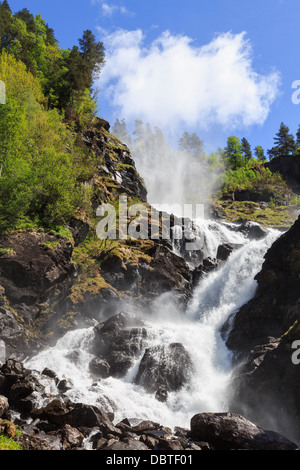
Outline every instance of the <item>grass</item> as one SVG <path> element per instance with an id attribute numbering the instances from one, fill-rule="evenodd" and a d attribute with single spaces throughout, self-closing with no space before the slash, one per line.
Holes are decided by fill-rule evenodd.
<path id="1" fill-rule="evenodd" d="M 0 438 L 0 451 L 19 451 L 23 450 L 21 446 L 13 439 L 3 435 L 1 435 Z"/>
<path id="2" fill-rule="evenodd" d="M 213 206 L 221 211 L 223 215 L 223 218 L 230 222 L 237 222 L 242 219 L 258 223 L 263 226 L 268 227 L 289 228 L 296 220 L 296 215 L 300 210 L 300 205 L 298 204 L 292 205 L 292 204 L 281 206 L 277 205 L 272 201 L 268 204 L 263 204 L 251 201 L 226 201 L 218 199 L 213 199 L 212 204 Z"/>

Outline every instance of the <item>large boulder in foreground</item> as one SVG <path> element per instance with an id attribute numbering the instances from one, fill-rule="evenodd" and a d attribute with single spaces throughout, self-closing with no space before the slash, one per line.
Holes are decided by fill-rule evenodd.
<path id="1" fill-rule="evenodd" d="M 191 420 L 191 438 L 199 441 L 208 442 L 217 450 L 295 450 L 298 446 L 276 432 L 262 430 L 254 424 L 238 414 L 228 413 L 203 413 L 194 416 Z"/>

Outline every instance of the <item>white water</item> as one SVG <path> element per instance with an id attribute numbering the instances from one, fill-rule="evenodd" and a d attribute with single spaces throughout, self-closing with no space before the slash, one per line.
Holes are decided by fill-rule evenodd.
<path id="1" fill-rule="evenodd" d="M 153 395 L 149 394 L 140 386 L 134 385 L 133 381 L 137 373 L 140 357 L 122 380 L 110 378 L 96 382 L 89 373 L 88 365 L 92 357 L 88 351 L 93 332 L 93 328 L 69 332 L 53 347 L 25 363 L 26 367 L 40 371 L 47 367 L 55 371 L 60 379 L 66 379 L 72 382 L 72 389 L 66 393 L 71 400 L 104 407 L 108 411 L 114 411 L 116 423 L 124 418 L 149 419 L 172 428 L 176 426 L 189 427 L 191 417 L 196 413 L 212 411 L 213 412 L 227 411 L 227 388 L 231 373 L 231 356 L 218 330 L 233 312 L 253 297 L 256 287 L 255 276 L 261 269 L 264 254 L 280 233 L 272 230 L 267 237 L 260 241 L 249 241 L 243 235 L 215 222 L 206 222 L 201 225 L 207 242 L 207 249 L 210 255 L 214 255 L 220 243 L 243 243 L 243 247 L 233 252 L 223 267 L 204 278 L 197 288 L 185 313 L 178 312 L 166 294 L 157 299 L 154 310 L 156 313 L 146 320 L 148 324 L 148 342 L 151 346 L 180 342 L 187 350 L 193 362 L 193 374 L 189 384 L 177 392 L 169 393 L 167 403 L 159 403 Z M 70 358 L 70 353 L 77 353 L 76 365 Z M 54 389 L 49 389 L 49 393 L 55 393 Z"/>

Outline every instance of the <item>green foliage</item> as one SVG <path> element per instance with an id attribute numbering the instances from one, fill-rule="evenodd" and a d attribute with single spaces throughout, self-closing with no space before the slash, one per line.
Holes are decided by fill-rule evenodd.
<path id="1" fill-rule="evenodd" d="M 3 435 L 0 435 L 0 451 L 21 451 L 23 450 L 21 446 L 13 439 Z"/>
<path id="2" fill-rule="evenodd" d="M 281 155 L 285 156 L 294 155 L 296 151 L 296 145 L 294 137 L 290 132 L 289 128 L 283 123 L 281 123 L 280 128 L 274 139 L 274 147 L 268 151 L 269 158 L 273 158 Z"/>
<path id="3" fill-rule="evenodd" d="M 75 46 L 70 50 L 61 49 L 55 38 L 53 31 L 39 14 L 34 16 L 25 8 L 13 15 L 6 0 L 0 3 L 0 52 L 5 50 L 23 63 L 33 76 L 37 77 L 41 85 L 44 94 L 48 101 L 48 107 L 57 107 L 61 110 L 67 108 L 70 114 L 74 99 L 78 100 L 78 96 L 86 96 L 86 89 L 90 92 L 94 78 L 99 74 L 105 58 L 103 43 L 96 41 L 95 37 L 90 30 L 83 31 L 83 37 L 78 40 L 80 46 Z"/>
<path id="4" fill-rule="evenodd" d="M 45 100 L 39 81 L 30 72 L 26 71 L 26 66 L 4 50 L 0 56 L 0 77 L 8 84 L 6 105 L 0 106 L 0 217 L 1 227 L 5 229 L 23 226 L 37 220 L 48 220 L 58 223 L 64 223 L 79 208 L 88 209 L 88 200 L 90 195 L 89 188 L 81 184 L 83 173 L 86 174 L 89 163 L 86 158 L 86 154 L 77 144 L 75 135 L 67 128 L 62 117 L 56 109 L 46 109 L 43 105 Z"/>
<path id="5" fill-rule="evenodd" d="M 239 138 L 235 136 L 229 136 L 227 140 L 227 145 L 225 149 L 224 150 L 224 159 L 227 167 L 232 170 L 236 170 L 241 167 L 245 166 L 245 158 L 243 154 L 243 147 L 241 142 Z"/>
<path id="6" fill-rule="evenodd" d="M 256 146 L 254 150 L 254 153 L 256 158 L 258 162 L 265 162 L 266 160 L 266 156 L 265 156 L 263 148 L 260 146 Z"/>

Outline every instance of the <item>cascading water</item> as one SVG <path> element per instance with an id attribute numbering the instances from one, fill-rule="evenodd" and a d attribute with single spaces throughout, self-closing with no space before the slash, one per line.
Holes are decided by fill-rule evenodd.
<path id="1" fill-rule="evenodd" d="M 227 389 L 231 374 L 231 356 L 220 333 L 220 328 L 235 311 L 253 297 L 256 288 L 255 275 L 260 271 L 265 253 L 280 234 L 276 231 L 271 229 L 266 237 L 258 241 L 251 241 L 241 232 L 233 231 L 232 227 L 210 221 L 202 221 L 199 226 L 205 238 L 207 255 L 214 257 L 219 245 L 225 243 L 235 243 L 243 246 L 232 253 L 222 267 L 206 276 L 195 289 L 192 299 L 184 313 L 177 311 L 172 303 L 168 301 L 168 293 L 156 299 L 154 310 L 156 313 L 144 320 L 148 331 L 146 346 L 161 346 L 173 343 L 181 343 L 190 356 L 193 366 L 189 383 L 176 392 L 169 392 L 167 402 L 163 403 L 156 400 L 154 394 L 147 393 L 143 386 L 133 383 L 139 368 L 141 356 L 136 361 L 123 379 L 108 378 L 97 381 L 90 373 L 88 365 L 92 357 L 89 346 L 94 334 L 94 328 L 81 329 L 67 333 L 54 347 L 42 352 L 25 363 L 26 367 L 40 372 L 46 367 L 55 371 L 59 378 L 66 379 L 71 383 L 71 388 L 65 393 L 72 401 L 96 405 L 114 413 L 116 423 L 126 417 L 151 420 L 172 428 L 176 426 L 189 427 L 191 417 L 197 413 L 210 411 L 214 412 L 227 411 Z M 52 389 L 48 393 L 56 393 Z"/>

